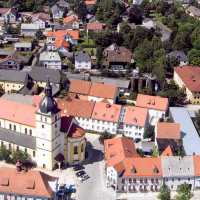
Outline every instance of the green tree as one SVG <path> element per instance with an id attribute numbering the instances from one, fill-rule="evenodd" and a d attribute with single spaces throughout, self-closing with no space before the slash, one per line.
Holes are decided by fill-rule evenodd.
<path id="1" fill-rule="evenodd" d="M 171 199 L 171 195 L 170 190 L 167 186 L 168 185 L 163 184 L 160 189 L 159 192 L 158 199 L 163 200 L 170 200 Z"/>
<path id="2" fill-rule="evenodd" d="M 177 193 L 178 193 L 175 199 L 176 200 L 189 200 L 191 199 L 193 195 L 191 191 L 191 185 L 185 183 L 181 185 L 178 187 Z"/>
<path id="3" fill-rule="evenodd" d="M 10 160 L 10 156 L 11 152 L 8 150 L 6 148 L 3 144 L 0 148 L 0 160 L 5 160 L 7 162 L 11 161 Z"/>
<path id="4" fill-rule="evenodd" d="M 193 65 L 200 65 L 200 50 L 196 49 L 191 49 L 188 53 L 189 63 Z"/>
<path id="5" fill-rule="evenodd" d="M 11 155 L 11 161 L 14 165 L 17 161 L 18 160 L 22 161 L 22 162 L 30 159 L 28 154 L 27 153 L 20 150 L 16 150 L 18 151 L 13 151 Z"/>

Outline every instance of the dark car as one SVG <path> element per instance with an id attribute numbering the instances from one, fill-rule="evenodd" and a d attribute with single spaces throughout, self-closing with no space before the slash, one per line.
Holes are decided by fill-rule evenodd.
<path id="1" fill-rule="evenodd" d="M 81 170 L 82 171 L 77 172 L 76 175 L 78 177 L 80 177 L 86 174 L 85 171 Z"/>

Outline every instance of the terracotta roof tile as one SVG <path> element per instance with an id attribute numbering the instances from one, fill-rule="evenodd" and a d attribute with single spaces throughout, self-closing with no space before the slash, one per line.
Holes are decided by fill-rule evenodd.
<path id="1" fill-rule="evenodd" d="M 71 116 L 78 117 L 91 118 L 94 106 L 94 102 L 87 101 L 78 99 L 57 99 L 58 106 L 61 111 L 61 115 L 64 116 Z"/>
<path id="2" fill-rule="evenodd" d="M 117 87 L 113 85 L 100 83 L 92 83 L 92 85 L 90 89 L 89 96 L 93 96 L 98 97 L 109 99 L 114 99 L 116 95 L 117 91 Z"/>
<path id="3" fill-rule="evenodd" d="M 113 104 L 109 104 L 101 102 L 96 102 L 94 107 L 92 115 L 92 119 L 107 121 L 112 122 L 118 122 L 120 114 L 121 109 L 121 105 Z"/>
<path id="4" fill-rule="evenodd" d="M 179 140 L 181 139 L 180 124 L 176 123 L 162 122 L 158 122 L 157 125 L 157 136 L 155 136 L 159 139 L 175 139 Z"/>
<path id="5" fill-rule="evenodd" d="M 0 178 L 0 192 L 2 193 L 17 194 L 22 195 L 33 196 L 38 197 L 53 198 L 53 192 L 48 183 L 48 181 L 56 180 L 56 178 L 48 176 L 42 172 L 38 171 L 19 172 L 17 172 L 15 168 L 7 168 L 1 167 L 0 170 L 1 177 Z"/>
<path id="6" fill-rule="evenodd" d="M 161 156 L 173 156 L 173 152 L 170 146 L 171 145 L 167 146 L 167 148 L 162 152 Z"/>
<path id="7" fill-rule="evenodd" d="M 132 106 L 126 106 L 125 108 L 126 112 L 125 110 L 124 121 L 124 123 L 130 125 L 134 125 L 142 127 L 144 127 L 148 116 L 148 110 L 145 108 L 138 107 Z"/>
<path id="8" fill-rule="evenodd" d="M 63 23 L 65 24 L 72 23 L 76 21 L 78 21 L 78 17 L 74 15 L 69 15 L 71 16 L 68 16 L 63 19 Z"/>
<path id="9" fill-rule="evenodd" d="M 158 96 L 152 96 L 148 95 L 138 94 L 137 97 L 136 102 L 136 106 L 145 108 L 159 110 L 163 111 L 167 111 L 168 107 L 168 100 L 169 99 Z"/>
<path id="10" fill-rule="evenodd" d="M 87 23 L 87 29 L 90 30 L 96 31 L 100 31 L 104 29 L 105 25 L 104 23 L 96 22 L 90 22 L 92 23 Z"/>
<path id="11" fill-rule="evenodd" d="M 97 1 L 95 0 L 85 0 L 85 4 L 88 6 L 91 5 L 89 6 L 94 5 L 95 5 Z"/>
<path id="12" fill-rule="evenodd" d="M 74 93 L 88 95 L 91 87 L 91 82 L 87 81 L 79 80 L 72 80 L 71 79 L 70 84 L 69 92 Z"/>
<path id="13" fill-rule="evenodd" d="M 199 92 L 200 90 L 200 66 L 186 66 L 182 67 L 177 67 L 175 68 L 175 72 L 179 75 L 182 80 L 187 88 L 191 91 L 195 92 Z"/>
<path id="14" fill-rule="evenodd" d="M 58 38 L 62 37 L 65 37 L 67 35 L 71 36 L 73 39 L 78 40 L 79 38 L 79 31 L 77 30 L 60 30 L 56 31 L 51 32 L 53 31 L 51 31 L 47 32 L 46 36 L 49 37 L 57 37 L 55 38 L 60 37 Z"/>

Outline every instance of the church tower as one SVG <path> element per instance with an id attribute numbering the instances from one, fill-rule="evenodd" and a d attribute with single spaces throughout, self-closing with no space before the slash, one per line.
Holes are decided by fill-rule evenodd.
<path id="1" fill-rule="evenodd" d="M 60 112 L 57 106 L 57 104 L 52 95 L 52 88 L 50 84 L 49 79 L 45 88 L 45 95 L 40 103 L 39 108 L 36 114 L 36 134 L 37 132 L 36 139 L 36 153 L 37 163 L 38 167 L 40 167 L 52 170 L 56 164 L 55 157 L 61 153 L 62 155 L 63 153 L 63 144 L 62 144 L 64 139 L 61 137 L 63 136 L 60 131 L 61 121 L 60 116 Z"/>

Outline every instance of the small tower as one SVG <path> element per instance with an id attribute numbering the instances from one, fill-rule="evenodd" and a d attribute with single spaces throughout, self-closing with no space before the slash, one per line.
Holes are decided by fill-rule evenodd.
<path id="1" fill-rule="evenodd" d="M 36 156 L 37 164 L 39 167 L 46 168 L 52 170 L 56 162 L 54 158 L 60 153 L 63 153 L 63 148 L 62 141 L 63 141 L 61 132 L 60 131 L 60 126 L 61 122 L 60 117 L 60 112 L 57 106 L 57 104 L 52 95 L 52 88 L 50 83 L 48 79 L 45 89 L 45 95 L 40 103 L 39 108 L 36 114 L 36 133 L 37 131 L 36 140 Z"/>

